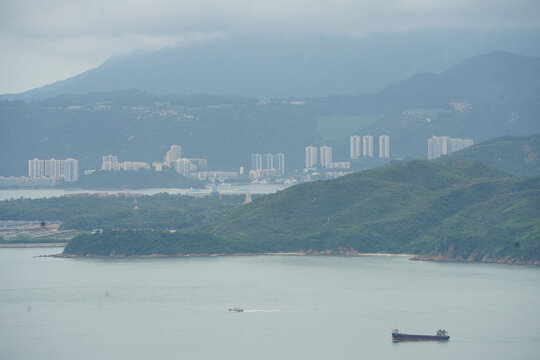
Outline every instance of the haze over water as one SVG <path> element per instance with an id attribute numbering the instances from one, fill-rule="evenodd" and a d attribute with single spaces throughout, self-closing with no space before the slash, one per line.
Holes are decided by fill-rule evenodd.
<path id="1" fill-rule="evenodd" d="M 61 249 L 30 248 L 26 249 L 0 249 L 0 359 L 356 359 L 537 359 L 540 352 L 540 269 L 536 267 L 482 264 L 414 262 L 402 257 L 280 256 L 174 258 L 124 260 L 96 259 L 63 259 L 35 257 L 39 255 L 58 253 Z M 392 343 L 390 333 L 395 326 L 403 332 L 431 334 L 441 327 L 450 331 L 451 340 L 447 343 Z M 237 306 L 245 308 L 245 313 L 231 313 L 226 309 Z"/>

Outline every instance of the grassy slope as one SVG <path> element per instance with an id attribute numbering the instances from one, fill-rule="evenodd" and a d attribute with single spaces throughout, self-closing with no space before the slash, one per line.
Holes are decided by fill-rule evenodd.
<path id="1" fill-rule="evenodd" d="M 374 123 L 381 118 L 378 116 L 327 116 L 325 117 L 319 117 L 317 120 L 316 132 L 322 137 L 324 141 L 335 140 L 346 138 L 360 131 L 364 128 Z"/>

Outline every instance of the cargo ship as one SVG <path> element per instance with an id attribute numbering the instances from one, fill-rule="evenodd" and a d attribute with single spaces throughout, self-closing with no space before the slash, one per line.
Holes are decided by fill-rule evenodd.
<path id="1" fill-rule="evenodd" d="M 450 338 L 447 331 L 439 329 L 436 333 L 436 335 L 428 335 L 408 334 L 400 333 L 396 328 L 392 332 L 392 340 L 395 341 L 448 341 Z"/>

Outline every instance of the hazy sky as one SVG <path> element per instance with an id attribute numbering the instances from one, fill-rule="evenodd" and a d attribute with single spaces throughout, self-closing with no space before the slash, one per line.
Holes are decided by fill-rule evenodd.
<path id="1" fill-rule="evenodd" d="M 23 91 L 72 76 L 96 66 L 112 56 L 139 50 L 152 50 L 167 46 L 188 46 L 193 43 L 231 36 L 300 36 L 322 34 L 364 36 L 388 32 L 400 32 L 430 28 L 445 29 L 465 28 L 481 30 L 540 28 L 540 0 L 271 0 L 154 0 L 150 1 L 126 0 L 0 0 L 0 94 Z"/>

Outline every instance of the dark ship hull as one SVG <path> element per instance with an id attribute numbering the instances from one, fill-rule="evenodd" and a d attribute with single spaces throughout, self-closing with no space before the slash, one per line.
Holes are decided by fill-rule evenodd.
<path id="1" fill-rule="evenodd" d="M 423 335 L 403 334 L 399 334 L 397 335 L 393 335 L 392 338 L 393 341 L 448 341 L 450 337 L 448 336 L 437 336 Z"/>
<path id="2" fill-rule="evenodd" d="M 397 331 L 392 332 L 392 340 L 395 341 L 447 341 L 451 338 L 447 334 L 447 332 L 443 330 L 443 331 L 439 330 L 436 335 L 428 335 L 408 334 L 400 333 Z"/>

